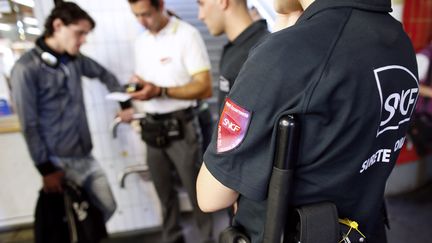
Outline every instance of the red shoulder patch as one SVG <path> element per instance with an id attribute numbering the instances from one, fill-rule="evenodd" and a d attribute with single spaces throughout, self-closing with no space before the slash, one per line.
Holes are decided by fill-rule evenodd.
<path id="1" fill-rule="evenodd" d="M 250 112 L 234 103 L 233 101 L 227 98 L 218 124 L 217 145 L 217 152 L 220 153 L 228 151 L 238 146 L 243 140 L 246 134 L 247 129 L 249 125 L 251 114 Z"/>

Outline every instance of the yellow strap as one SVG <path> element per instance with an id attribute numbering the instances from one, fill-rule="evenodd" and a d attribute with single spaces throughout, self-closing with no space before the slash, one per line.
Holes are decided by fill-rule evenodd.
<path id="1" fill-rule="evenodd" d="M 352 229 L 355 229 L 362 237 L 366 239 L 366 237 L 358 228 L 359 226 L 357 222 L 355 221 L 350 220 L 346 218 L 344 219 L 338 219 L 339 223 L 343 224 L 349 227 L 351 227 L 350 228 L 346 234 L 340 242 L 339 240 L 339 243 L 343 242 L 345 238 L 347 238 Z"/>

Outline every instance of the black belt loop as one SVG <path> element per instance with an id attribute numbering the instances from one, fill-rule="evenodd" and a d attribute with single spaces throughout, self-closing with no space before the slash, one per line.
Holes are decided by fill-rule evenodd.
<path id="1" fill-rule="evenodd" d="M 193 119 L 195 115 L 195 112 L 193 107 L 189 107 L 189 108 L 172 112 L 163 114 L 147 114 L 148 117 L 149 115 L 152 119 L 157 120 L 164 120 L 176 118 L 184 121 L 189 121 Z"/>

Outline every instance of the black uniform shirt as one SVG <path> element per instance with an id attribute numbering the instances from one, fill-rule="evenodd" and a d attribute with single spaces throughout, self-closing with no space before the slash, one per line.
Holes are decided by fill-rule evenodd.
<path id="1" fill-rule="evenodd" d="M 275 123 L 284 114 L 298 114 L 301 130 L 299 161 L 295 174 L 294 205 L 325 201 L 331 201 L 336 204 L 340 218 L 349 218 L 358 222 L 360 230 L 371 240 L 380 221 L 385 183 L 393 167 L 404 140 L 409 120 L 418 95 L 417 66 L 413 48 L 400 23 L 387 13 L 390 9 L 390 0 L 316 0 L 303 14 L 294 26 L 270 35 L 250 53 L 225 103 L 218 126 L 204 157 L 206 167 L 221 183 L 239 192 L 239 209 L 234 219 L 235 223 L 244 227 L 254 242 L 261 242 L 263 230 L 264 209 L 275 146 Z"/>
<path id="2" fill-rule="evenodd" d="M 224 47 L 220 63 L 219 91 L 219 106 L 221 109 L 226 96 L 230 90 L 234 83 L 243 64 L 246 60 L 248 56 L 250 49 L 256 45 L 262 38 L 269 33 L 265 19 L 256 21 L 241 33 L 234 41 L 227 43 Z"/>

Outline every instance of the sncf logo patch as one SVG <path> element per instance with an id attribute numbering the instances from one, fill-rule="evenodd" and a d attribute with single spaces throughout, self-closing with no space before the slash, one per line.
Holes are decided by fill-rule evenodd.
<path id="1" fill-rule="evenodd" d="M 237 124 L 236 124 L 234 119 L 228 115 L 226 115 L 223 120 L 222 122 L 222 126 L 229 132 L 235 134 L 239 134 L 241 130 L 241 127 Z"/>
<path id="2" fill-rule="evenodd" d="M 227 97 L 218 125 L 217 148 L 217 152 L 219 153 L 228 151 L 238 146 L 243 140 L 246 134 L 247 129 L 251 118 L 251 113 L 245 109 L 239 106 Z"/>
<path id="3" fill-rule="evenodd" d="M 416 76 L 406 68 L 401 66 L 393 65 L 375 69 L 374 71 L 380 97 L 381 105 L 381 120 L 376 137 L 385 132 L 391 130 L 397 130 L 401 124 L 411 121 L 410 118 L 415 106 L 418 95 L 418 82 Z"/>

